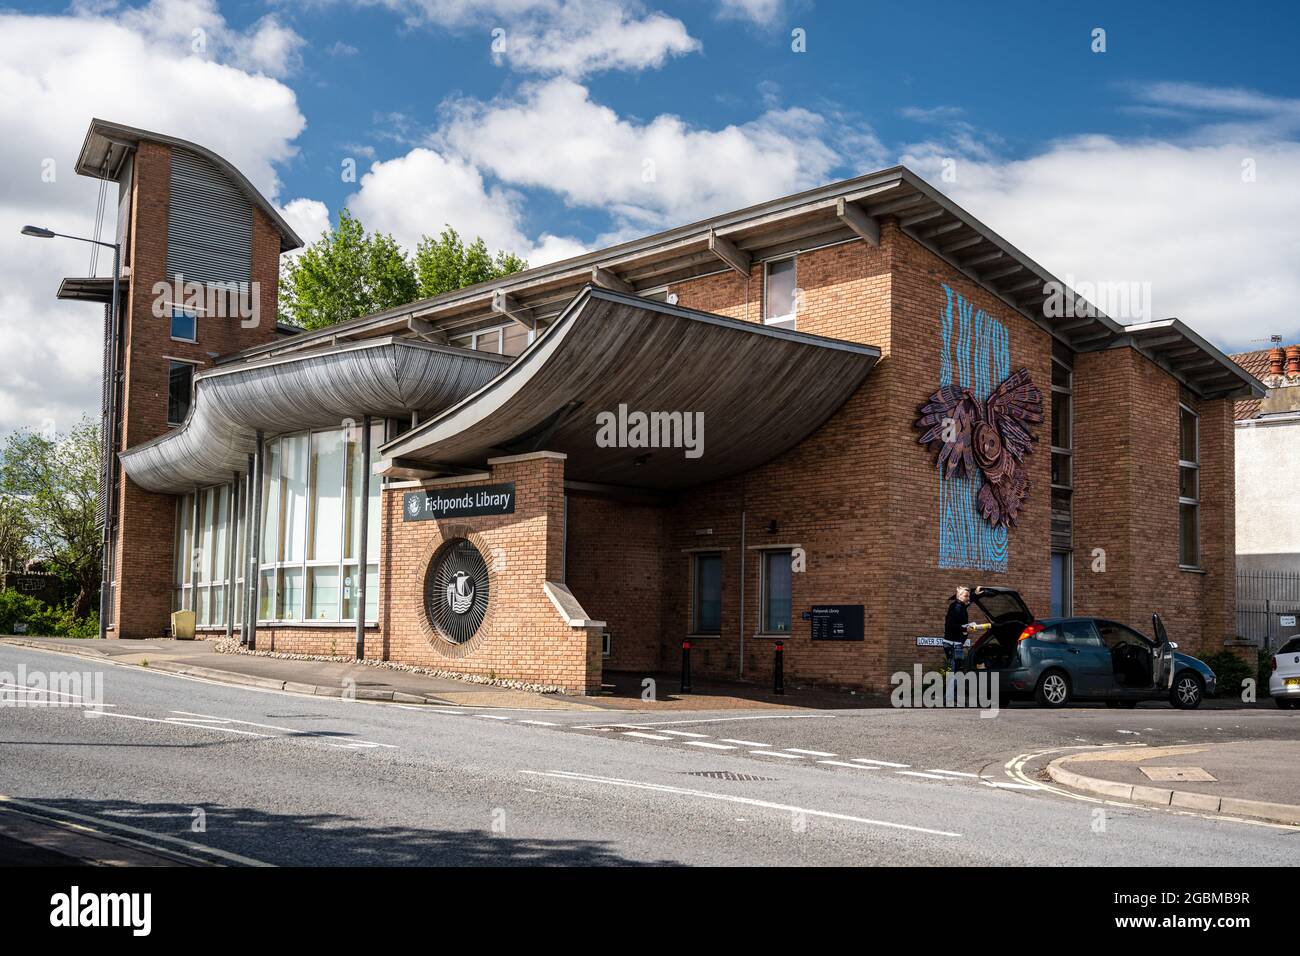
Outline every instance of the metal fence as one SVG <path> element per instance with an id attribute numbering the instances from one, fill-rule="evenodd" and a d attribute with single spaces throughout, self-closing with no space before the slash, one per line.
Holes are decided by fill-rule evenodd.
<path id="1" fill-rule="evenodd" d="M 1300 629 L 1293 624 L 1283 625 L 1283 617 L 1300 615 L 1300 572 L 1238 570 L 1236 576 L 1237 619 L 1239 636 L 1260 642 L 1261 646 L 1272 651 L 1288 637 L 1300 633 Z"/>

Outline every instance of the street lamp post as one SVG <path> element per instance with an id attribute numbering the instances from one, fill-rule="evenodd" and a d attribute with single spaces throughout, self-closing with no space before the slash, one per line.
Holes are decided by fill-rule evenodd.
<path id="1" fill-rule="evenodd" d="M 100 436 L 108 450 L 102 465 L 101 483 L 104 497 L 104 527 L 101 544 L 101 589 L 99 619 L 99 638 L 106 638 L 109 583 L 110 570 L 109 566 L 110 538 L 113 514 L 112 457 L 116 452 L 117 343 L 118 336 L 119 310 L 120 244 L 58 233 L 43 227 L 28 225 L 21 229 L 22 235 L 37 238 L 67 238 L 113 249 L 113 258 L 108 350 L 110 359 L 108 373 L 110 380 L 107 384 L 107 434 Z"/>

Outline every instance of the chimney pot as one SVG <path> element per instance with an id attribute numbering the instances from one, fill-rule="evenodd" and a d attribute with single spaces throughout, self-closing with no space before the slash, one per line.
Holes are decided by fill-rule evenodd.
<path id="1" fill-rule="evenodd" d="M 1300 377 L 1300 345 L 1293 345 L 1286 348 L 1285 352 L 1286 358 L 1286 373 L 1288 377 Z"/>
<path id="2" fill-rule="evenodd" d="M 1273 376 L 1281 376 L 1284 372 L 1284 368 L 1286 357 L 1285 350 L 1280 346 L 1275 346 L 1270 350 L 1269 357 L 1269 374 Z"/>

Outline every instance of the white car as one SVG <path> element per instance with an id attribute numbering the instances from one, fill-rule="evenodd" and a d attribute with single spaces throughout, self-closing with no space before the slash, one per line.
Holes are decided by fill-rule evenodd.
<path id="1" fill-rule="evenodd" d="M 1273 656 L 1273 668 L 1269 682 L 1269 691 L 1279 708 L 1296 707 L 1300 702 L 1300 637 L 1295 637 L 1286 642 Z"/>

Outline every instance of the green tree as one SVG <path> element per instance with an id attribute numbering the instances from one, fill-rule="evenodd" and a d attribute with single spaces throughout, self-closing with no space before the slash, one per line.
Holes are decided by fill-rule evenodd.
<path id="1" fill-rule="evenodd" d="M 30 553 L 29 541 L 32 529 L 22 500 L 12 495 L 0 492 L 0 574 L 12 570 L 21 570 Z"/>
<path id="2" fill-rule="evenodd" d="M 279 309 L 282 320 L 307 329 L 315 329 L 413 301 L 419 294 L 413 267 L 407 255 L 389 234 L 367 234 L 361 222 L 346 209 L 340 210 L 338 225 L 334 230 L 326 232 L 299 255 L 286 263 L 280 281 Z"/>
<path id="3" fill-rule="evenodd" d="M 0 450 L 0 496 L 20 503 L 30 528 L 28 538 L 36 557 L 48 562 L 52 570 L 77 584 L 78 594 L 72 609 L 75 618 L 87 617 L 101 582 L 101 533 L 96 521 L 100 463 L 100 429 L 96 422 L 84 417 L 69 433 L 50 437 L 25 429 L 10 434 Z"/>
<path id="4" fill-rule="evenodd" d="M 527 268 L 527 262 L 512 253 L 498 251 L 494 256 L 488 249 L 482 238 L 478 236 L 467 248 L 454 228 L 447 224 L 437 239 L 423 237 L 418 245 L 414 265 L 421 298 L 431 297 L 478 283 L 501 277 Z"/>

